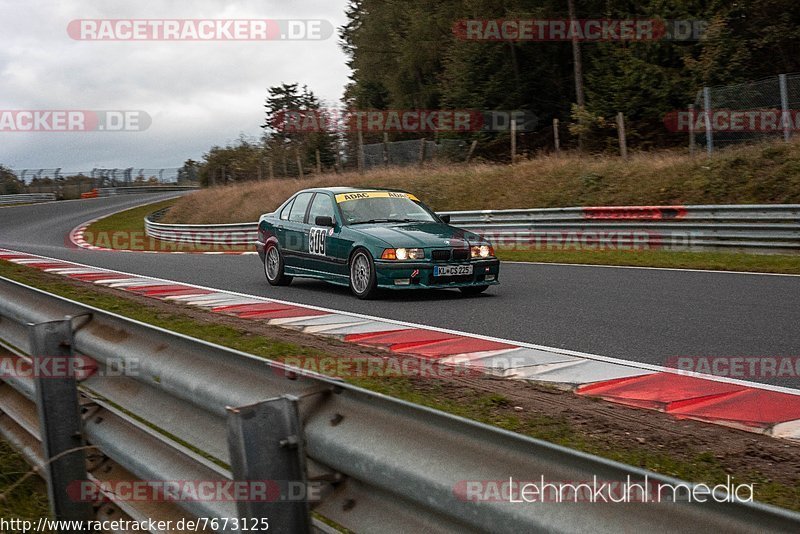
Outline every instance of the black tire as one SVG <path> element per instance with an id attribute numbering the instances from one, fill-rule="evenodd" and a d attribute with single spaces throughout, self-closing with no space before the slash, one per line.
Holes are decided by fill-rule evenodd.
<path id="1" fill-rule="evenodd" d="M 269 244 L 265 252 L 264 263 L 264 270 L 266 278 L 270 285 L 275 286 L 285 286 L 291 283 L 293 277 L 285 275 L 284 270 L 284 262 L 283 257 L 278 247 L 273 244 Z M 269 263 L 272 259 L 276 262 L 273 264 Z"/>
<path id="2" fill-rule="evenodd" d="M 459 288 L 461 292 L 465 295 L 476 295 L 482 293 L 488 289 L 489 285 L 483 285 L 479 286 L 473 286 L 463 287 Z"/>
<path id="3" fill-rule="evenodd" d="M 370 253 L 364 249 L 358 249 L 352 256 L 349 263 L 350 281 L 350 288 L 354 295 L 360 299 L 370 299 L 375 297 L 378 293 L 377 286 L 377 279 L 375 269 L 374 261 Z"/>

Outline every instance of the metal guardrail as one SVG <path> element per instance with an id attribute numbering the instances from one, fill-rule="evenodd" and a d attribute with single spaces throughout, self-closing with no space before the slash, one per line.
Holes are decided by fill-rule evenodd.
<path id="1" fill-rule="evenodd" d="M 102 188 L 98 188 L 98 196 L 102 197 L 113 196 L 123 194 L 131 194 L 152 193 L 178 191 L 190 191 L 199 189 L 199 186 L 160 185 L 153 185 L 149 186 L 134 186 L 124 187 Z"/>
<path id="2" fill-rule="evenodd" d="M 206 245 L 211 244 L 238 246 L 251 246 L 257 238 L 257 223 L 241 223 L 210 225 L 198 224 L 166 224 L 158 222 L 169 208 L 164 208 L 146 216 L 144 222 L 146 235 L 153 238 L 171 242 L 189 243 Z"/>
<path id="3" fill-rule="evenodd" d="M 26 194 L 22 194 L 0 195 L 0 205 L 5 205 L 22 204 L 55 201 L 56 197 L 54 193 L 28 193 Z"/>
<path id="4" fill-rule="evenodd" d="M 687 250 L 739 250 L 751 252 L 782 253 L 800 252 L 800 205 L 697 205 L 692 206 L 579 207 L 513 210 L 453 211 L 439 213 L 451 216 L 451 224 L 483 235 L 499 249 L 559 249 L 600 247 L 613 241 L 613 248 L 633 250 L 642 249 Z M 164 212 L 144 218 L 147 236 L 167 241 L 207 244 L 250 245 L 257 237 L 257 223 L 201 225 L 164 224 L 157 221 Z"/>
<path id="5" fill-rule="evenodd" d="M 332 531 L 308 513 L 310 509 L 338 525 L 357 532 L 612 532 L 629 531 L 798 532 L 800 514 L 756 503 L 732 502 L 672 502 L 626 503 L 550 502 L 512 503 L 498 494 L 494 499 L 469 499 L 467 481 L 537 481 L 570 482 L 646 480 L 651 484 L 691 484 L 384 396 L 346 383 L 175 333 L 43 292 L 0 277 L 0 338 L 31 366 L 41 354 L 88 358 L 97 372 L 81 379 L 6 376 L 0 384 L 0 434 L 45 475 L 56 516 L 79 518 L 89 513 L 71 500 L 65 488 L 77 477 L 95 481 L 287 481 L 305 486 L 315 483 L 319 497 L 311 501 L 287 499 L 243 501 L 217 500 L 111 501 L 121 512 L 132 518 L 224 517 L 269 518 L 270 532 Z M 98 450 L 86 467 L 82 454 L 57 455 L 73 446 L 82 439 Z"/>

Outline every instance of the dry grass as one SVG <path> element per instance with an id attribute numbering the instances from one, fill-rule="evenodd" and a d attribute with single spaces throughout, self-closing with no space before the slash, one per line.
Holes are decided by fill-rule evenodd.
<path id="1" fill-rule="evenodd" d="M 286 179 L 211 188 L 182 198 L 164 221 L 178 223 L 222 223 L 255 221 L 261 214 L 272 210 L 294 192 L 308 187 L 338 185 L 399 188 L 412 191 L 435 210 L 479 209 L 499 209 L 593 205 L 658 205 L 683 204 L 800 203 L 800 143 L 777 143 L 727 149 L 709 160 L 703 154 L 694 157 L 670 151 L 635 154 L 627 162 L 618 157 L 565 155 L 559 156 L 541 156 L 514 166 L 480 164 L 469 166 L 377 169 L 362 175 L 355 173 L 306 178 L 302 180 Z"/>

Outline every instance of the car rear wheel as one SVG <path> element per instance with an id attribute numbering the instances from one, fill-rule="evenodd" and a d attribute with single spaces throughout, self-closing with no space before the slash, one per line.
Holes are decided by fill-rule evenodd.
<path id="1" fill-rule="evenodd" d="M 377 292 L 377 283 L 374 262 L 370 254 L 365 249 L 359 249 L 352 257 L 350 263 L 350 288 L 354 295 L 361 299 L 368 299 L 374 297 Z"/>
<path id="2" fill-rule="evenodd" d="M 291 283 L 292 277 L 284 274 L 284 263 L 282 255 L 276 245 L 270 243 L 266 251 L 264 264 L 266 277 L 269 283 L 274 286 L 283 286 Z"/>
<path id="3" fill-rule="evenodd" d="M 487 290 L 489 286 L 487 285 L 482 285 L 480 286 L 473 286 L 463 287 L 459 288 L 462 293 L 466 295 L 476 295 L 481 293 Z"/>

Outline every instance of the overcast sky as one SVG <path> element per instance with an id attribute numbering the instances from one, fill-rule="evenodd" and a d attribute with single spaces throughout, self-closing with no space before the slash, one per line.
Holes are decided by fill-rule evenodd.
<path id="1" fill-rule="evenodd" d="M 338 29 L 345 21 L 345 0 L 154 0 L 89 2 L 85 0 L 0 0 L 0 110 L 143 110 L 153 118 L 149 129 L 139 132 L 0 132 L 0 163 L 15 169 L 60 167 L 67 172 L 95 168 L 178 167 L 188 158 L 199 159 L 210 146 L 234 141 L 240 134 L 259 137 L 264 118 L 263 107 L 267 88 L 282 82 L 306 84 L 324 101 L 334 106 L 340 99 L 349 73 L 336 31 L 328 40 L 216 42 L 156 41 L 107 42 L 72 40 L 66 30 L 72 19 L 325 19 Z"/>

